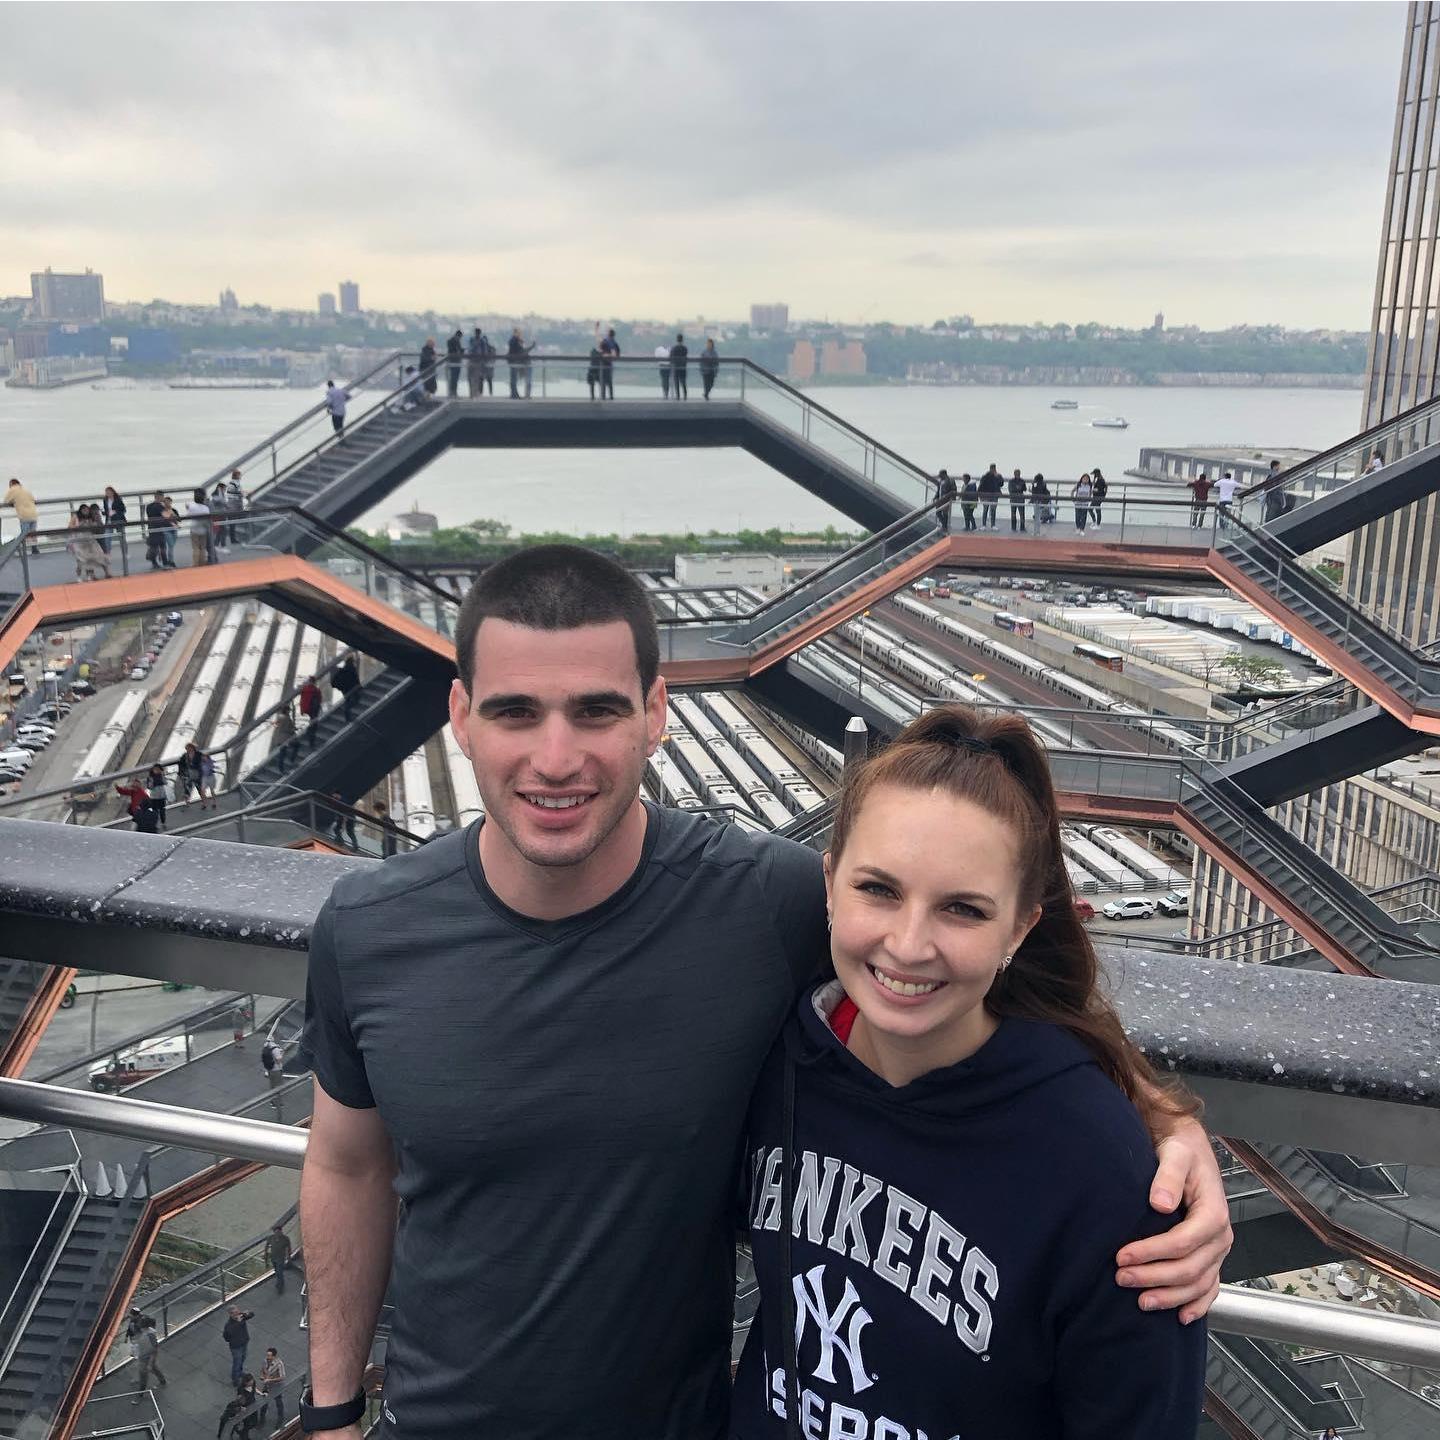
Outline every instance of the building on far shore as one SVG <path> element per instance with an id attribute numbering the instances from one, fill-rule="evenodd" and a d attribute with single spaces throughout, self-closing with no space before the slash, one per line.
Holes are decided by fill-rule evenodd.
<path id="1" fill-rule="evenodd" d="M 787 360 L 787 374 L 790 379 L 801 382 L 812 379 L 818 374 L 824 376 L 838 375 L 863 376 L 868 372 L 864 346 L 859 340 L 831 339 L 823 341 L 818 352 L 812 341 L 803 338 L 796 342 Z"/>
<path id="2" fill-rule="evenodd" d="M 105 315 L 103 276 L 88 269 L 82 274 L 55 273 L 48 267 L 42 272 L 31 272 L 33 318 L 44 321 L 93 322 L 104 320 Z"/>
<path id="3" fill-rule="evenodd" d="M 334 317 L 337 312 L 336 296 L 329 292 L 321 292 L 317 298 L 317 310 L 320 315 L 326 317 Z"/>
<path id="4" fill-rule="evenodd" d="M 346 280 L 340 282 L 338 287 L 339 299 L 339 310 L 342 315 L 353 316 L 360 314 L 359 286 L 357 282 Z"/>
<path id="5" fill-rule="evenodd" d="M 397 543 L 412 542 L 427 539 L 438 530 L 438 517 L 432 513 L 421 511 L 417 501 L 410 511 L 395 516 L 387 523 L 385 532 L 388 538 Z"/>
<path id="6" fill-rule="evenodd" d="M 789 320 L 788 303 L 753 303 L 750 308 L 750 326 L 752 330 L 763 332 L 775 332 L 782 333 L 788 328 Z"/>

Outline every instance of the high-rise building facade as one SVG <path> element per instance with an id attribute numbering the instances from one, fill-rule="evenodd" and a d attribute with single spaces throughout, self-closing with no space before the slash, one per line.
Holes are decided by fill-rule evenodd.
<path id="1" fill-rule="evenodd" d="M 765 332 L 783 332 L 787 329 L 789 321 L 788 303 L 770 303 L 768 304 L 753 304 L 750 308 L 750 325 L 753 330 Z"/>
<path id="2" fill-rule="evenodd" d="M 332 293 L 324 292 L 317 296 L 317 305 L 318 313 L 322 316 L 334 316 L 336 312 L 336 298 Z"/>
<path id="3" fill-rule="evenodd" d="M 344 315 L 356 315 L 360 314 L 359 285 L 355 282 L 347 280 L 339 283 L 339 305 L 340 313 Z"/>
<path id="4" fill-rule="evenodd" d="M 1362 424 L 1369 428 L 1440 393 L 1440 179 L 1440 3 L 1425 0 L 1407 7 L 1398 97 L 1381 231 Z M 1433 603 L 1440 586 L 1440 497 L 1433 496 L 1357 531 L 1351 539 L 1345 582 L 1350 598 L 1418 643 L 1440 638 L 1440 605 Z"/>
<path id="5" fill-rule="evenodd" d="M 103 277 L 88 269 L 82 274 L 57 273 L 48 268 L 44 271 L 31 273 L 32 299 L 36 319 L 77 322 L 96 322 L 104 319 Z"/>

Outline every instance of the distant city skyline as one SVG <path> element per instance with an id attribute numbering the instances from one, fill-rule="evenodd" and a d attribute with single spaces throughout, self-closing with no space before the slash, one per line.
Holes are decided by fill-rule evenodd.
<path id="1" fill-rule="evenodd" d="M 103 270 L 111 296 L 193 303 L 226 287 L 279 308 L 306 309 L 356 276 L 368 309 L 449 313 L 745 317 L 751 304 L 783 296 L 795 317 L 921 324 L 967 310 L 979 319 L 1061 317 L 1144 329 L 1157 309 L 1211 331 L 1244 322 L 1358 331 L 1368 320 L 1406 12 L 1387 4 L 800 6 L 486 6 L 9 6 L 0 147 L 8 201 L 0 218 L 0 290 L 23 295 L 30 269 Z"/>

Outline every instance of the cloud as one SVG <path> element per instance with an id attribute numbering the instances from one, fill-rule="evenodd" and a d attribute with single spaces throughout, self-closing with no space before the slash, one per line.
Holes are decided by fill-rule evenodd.
<path id="1" fill-rule="evenodd" d="M 930 319 L 941 282 L 950 309 L 1073 317 L 1082 298 L 1088 313 L 1139 320 L 1159 305 L 1208 324 L 1244 318 L 1364 326 L 1368 313 L 1405 12 L 1401 5 L 896 5 L 5 5 L 0 26 L 11 63 L 0 76 L 0 172 L 6 175 L 0 290 L 23 290 L 31 267 L 94 264 L 116 297 L 205 298 L 230 282 L 247 298 L 307 304 L 343 272 L 361 279 L 368 304 L 664 315 L 739 314 L 753 295 L 786 295 L 797 312 L 845 315 L 872 305 L 899 318 Z M 1227 254 L 1278 257 L 1247 279 L 1242 266 L 1204 263 L 1215 243 Z"/>

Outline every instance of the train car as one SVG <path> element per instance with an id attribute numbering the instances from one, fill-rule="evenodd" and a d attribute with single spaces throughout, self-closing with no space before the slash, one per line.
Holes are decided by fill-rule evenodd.
<path id="1" fill-rule="evenodd" d="M 401 782 L 403 793 L 403 805 L 395 817 L 397 824 L 423 840 L 433 837 L 436 832 L 433 795 L 426 752 L 423 747 L 406 757 L 401 766 Z"/>
<path id="2" fill-rule="evenodd" d="M 281 616 L 277 625 L 270 653 L 256 699 L 255 714 L 262 714 L 277 704 L 283 696 L 299 627 L 294 617 Z M 267 721 L 249 735 L 239 762 L 237 779 L 253 772 L 268 758 L 273 744 L 273 724 Z"/>
<path id="3" fill-rule="evenodd" d="M 704 808 L 704 803 L 678 766 L 663 748 L 647 760 L 647 775 L 653 796 L 659 803 L 679 809 L 693 811 Z"/>
<path id="4" fill-rule="evenodd" d="M 94 783 L 96 778 L 122 768 L 127 750 L 148 715 L 148 691 L 139 688 L 124 691 L 113 712 L 77 768 L 74 778 L 75 784 L 68 797 L 73 806 L 87 809 L 95 805 L 108 794 L 113 794 L 113 787 L 107 782 L 103 789 Z"/>
<path id="5" fill-rule="evenodd" d="M 189 742 L 199 743 L 203 738 L 199 732 L 216 686 L 219 684 L 249 608 L 248 602 L 236 602 L 227 608 L 210 644 L 206 657 L 194 682 L 181 705 L 178 717 L 160 752 L 168 761 L 176 760 Z"/>
<path id="6" fill-rule="evenodd" d="M 471 764 L 460 748 L 450 728 L 447 724 L 441 730 L 446 766 L 455 812 L 453 817 L 456 828 L 464 828 L 484 814 L 484 806 Z"/>
<path id="7" fill-rule="evenodd" d="M 223 748 L 239 731 L 244 714 L 249 706 L 277 617 L 273 611 L 266 611 L 252 624 L 246 644 L 234 671 L 220 708 L 220 717 L 212 728 L 206 747 L 211 753 L 215 768 L 215 787 L 217 791 L 225 788 L 232 758 Z"/>
<path id="8" fill-rule="evenodd" d="M 758 816 L 772 829 L 788 822 L 791 813 L 779 800 L 762 779 L 744 759 L 700 705 L 688 696 L 676 695 L 672 701 L 673 709 L 688 729 L 708 750 L 733 786 L 744 796 Z"/>
<path id="9" fill-rule="evenodd" d="M 819 803 L 817 792 L 804 776 L 728 697 L 714 692 L 704 692 L 699 697 L 699 701 L 729 740 L 739 748 L 756 771 L 792 814 L 799 814 Z"/>
<path id="10" fill-rule="evenodd" d="M 1087 839 L 1077 831 L 1068 827 L 1062 827 L 1061 839 L 1064 852 L 1072 857 L 1088 871 L 1098 877 L 1103 889 L 1124 892 L 1140 891 L 1146 888 L 1146 880 L 1120 861 Z"/>
<path id="11" fill-rule="evenodd" d="M 1100 887 L 1098 880 L 1068 854 L 1062 854 L 1062 859 L 1070 879 L 1072 888 L 1076 894 L 1097 894 Z"/>
<path id="12" fill-rule="evenodd" d="M 1182 873 L 1137 841 L 1110 827 L 1096 826 L 1089 829 L 1088 840 L 1146 879 L 1148 887 L 1168 890 L 1187 885 L 1189 881 L 1188 873 Z"/>

